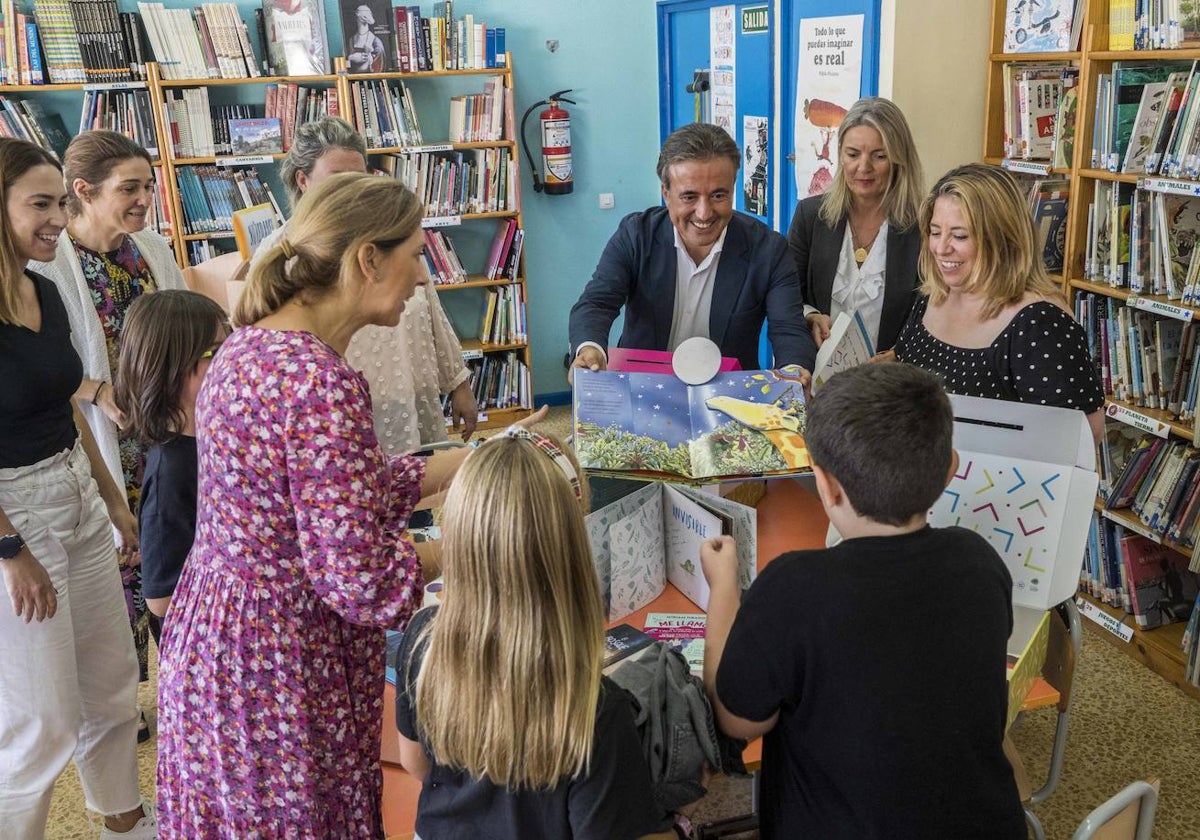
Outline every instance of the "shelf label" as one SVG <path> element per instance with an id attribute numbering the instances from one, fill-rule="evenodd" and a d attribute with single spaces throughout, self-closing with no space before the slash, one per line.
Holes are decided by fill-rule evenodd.
<path id="1" fill-rule="evenodd" d="M 99 91 L 120 90 L 147 89 L 147 83 L 143 81 L 116 81 L 118 82 L 98 83 L 85 83 L 82 88 L 85 91 Z"/>
<path id="2" fill-rule="evenodd" d="M 446 216 L 426 217 L 422 220 L 421 226 L 426 229 L 459 226 L 463 223 L 461 215 Z"/>
<path id="3" fill-rule="evenodd" d="M 274 157 L 271 155 L 244 155 L 242 156 L 225 156 L 215 158 L 215 165 L 225 167 L 247 165 L 269 164 L 274 162 Z"/>
<path id="4" fill-rule="evenodd" d="M 1152 418 L 1125 406 L 1115 403 L 1110 403 L 1106 409 L 1106 416 L 1162 438 L 1168 438 L 1170 433 L 1170 427 L 1164 422 Z"/>
<path id="5" fill-rule="evenodd" d="M 1187 196 L 1200 196 L 1200 182 L 1158 178 L 1144 178 L 1137 181 L 1138 188 L 1154 192 Z"/>
<path id="6" fill-rule="evenodd" d="M 1162 541 L 1162 537 L 1146 527 L 1132 515 L 1128 519 L 1120 516 L 1106 508 L 1101 511 L 1101 515 L 1113 522 L 1148 539 L 1153 542 L 1161 545 Z"/>
<path id="7" fill-rule="evenodd" d="M 1079 597 L 1076 602 L 1082 614 L 1124 642 L 1129 643 L 1133 636 L 1133 629 L 1084 598 Z"/>
<path id="8" fill-rule="evenodd" d="M 401 153 L 418 153 L 447 152 L 454 151 L 454 145 L 449 142 L 444 144 L 433 144 L 401 147 Z"/>
<path id="9" fill-rule="evenodd" d="M 1043 176 L 1051 174 L 1051 166 L 1050 162 L 1030 160 L 1021 160 L 1006 158 L 1002 160 L 1002 167 L 1007 170 L 1013 172 Z"/>
<path id="10" fill-rule="evenodd" d="M 1168 303 L 1134 294 L 1129 297 L 1126 302 L 1129 306 L 1156 314 L 1184 321 L 1192 321 L 1195 313 L 1191 308 Z"/>
<path id="11" fill-rule="evenodd" d="M 484 355 L 482 349 L 463 349 L 461 355 L 464 360 L 477 360 L 482 359 Z"/>

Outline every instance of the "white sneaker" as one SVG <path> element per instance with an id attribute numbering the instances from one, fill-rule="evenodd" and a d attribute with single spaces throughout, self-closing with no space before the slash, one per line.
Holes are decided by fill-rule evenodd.
<path id="1" fill-rule="evenodd" d="M 142 806 L 145 815 L 127 832 L 119 832 L 104 826 L 101 831 L 100 840 L 157 840 L 157 824 L 153 807 L 143 801 Z"/>

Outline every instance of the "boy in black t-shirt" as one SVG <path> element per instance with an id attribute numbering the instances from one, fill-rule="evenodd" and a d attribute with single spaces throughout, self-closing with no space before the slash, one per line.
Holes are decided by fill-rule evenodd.
<path id="1" fill-rule="evenodd" d="M 766 567 L 738 607 L 737 558 L 728 536 L 706 542 L 700 558 L 710 586 L 704 678 L 722 730 L 735 737 L 765 736 L 761 780 L 761 837 L 769 838 L 914 838 L 1026 838 L 1026 829 L 1012 770 L 1002 751 L 1006 712 L 1006 644 L 1012 628 L 1011 577 L 1000 558 L 981 536 L 961 528 L 932 529 L 926 515 L 944 488 L 954 460 L 952 408 L 939 382 L 930 374 L 900 363 L 864 365 L 834 376 L 811 403 L 805 436 L 812 456 L 817 489 L 827 514 L 845 541 L 831 549 L 785 553 Z"/>

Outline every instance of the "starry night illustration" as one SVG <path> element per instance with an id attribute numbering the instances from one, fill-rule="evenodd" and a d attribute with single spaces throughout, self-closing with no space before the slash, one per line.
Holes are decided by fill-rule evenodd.
<path id="1" fill-rule="evenodd" d="M 627 472 L 654 472 L 693 478 L 784 472 L 806 469 L 811 465 L 802 434 L 806 417 L 804 397 L 797 368 L 786 368 L 775 371 L 739 371 L 722 373 L 705 385 L 689 386 L 671 375 L 577 370 L 574 384 L 575 446 L 582 465 L 588 469 Z"/>

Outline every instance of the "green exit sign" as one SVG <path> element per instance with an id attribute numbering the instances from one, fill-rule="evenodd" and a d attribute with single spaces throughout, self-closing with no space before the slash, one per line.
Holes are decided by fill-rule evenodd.
<path id="1" fill-rule="evenodd" d="M 741 12 L 741 26 L 743 34 L 766 33 L 768 29 L 768 6 L 760 6 L 742 7 Z"/>

